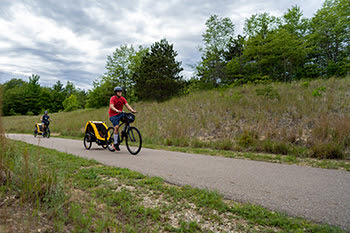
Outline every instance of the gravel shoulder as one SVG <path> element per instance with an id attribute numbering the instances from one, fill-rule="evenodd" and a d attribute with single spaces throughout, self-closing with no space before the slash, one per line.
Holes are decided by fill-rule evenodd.
<path id="1" fill-rule="evenodd" d="M 167 182 L 178 185 L 189 185 L 193 187 L 215 190 L 225 195 L 226 198 L 241 202 L 248 202 L 260 205 L 274 211 L 284 212 L 288 215 L 302 217 L 320 223 L 326 223 L 350 230 L 350 172 L 339 170 L 333 170 L 301 166 L 269 163 L 212 156 L 166 151 L 143 148 L 137 156 L 130 155 L 123 145 L 120 152 L 110 152 L 94 144 L 89 151 L 84 148 L 82 140 L 55 138 L 48 139 L 39 137 L 35 138 L 31 135 L 5 134 L 9 138 L 18 140 L 86 158 L 95 160 L 107 165 L 130 169 L 146 175 L 162 177 Z"/>

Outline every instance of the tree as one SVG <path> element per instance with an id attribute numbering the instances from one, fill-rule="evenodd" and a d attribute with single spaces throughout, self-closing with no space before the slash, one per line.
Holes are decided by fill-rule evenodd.
<path id="1" fill-rule="evenodd" d="M 228 50 L 225 54 L 225 59 L 227 62 L 227 64 L 225 68 L 227 75 L 227 77 L 225 81 L 224 79 L 224 84 L 231 84 L 231 83 L 239 81 L 243 79 L 244 67 L 246 62 L 245 61 L 245 57 L 244 59 L 243 53 L 245 46 L 245 36 L 238 35 L 236 39 L 232 38 L 231 39 L 229 44 L 228 45 Z"/>
<path id="2" fill-rule="evenodd" d="M 54 101 L 53 102 L 52 95 L 50 88 L 42 88 L 41 93 L 39 99 L 39 104 L 41 111 L 41 113 L 46 110 L 48 111 L 52 111 L 56 102 L 56 100 Z"/>
<path id="3" fill-rule="evenodd" d="M 311 20 L 311 33 L 309 39 L 310 43 L 313 45 L 313 52 L 310 57 L 310 62 L 314 67 L 319 68 L 322 76 L 333 76 L 331 75 L 343 76 L 349 73 L 350 53 L 350 2 L 347 0 L 326 0 L 321 8 Z"/>
<path id="4" fill-rule="evenodd" d="M 72 94 L 67 98 L 65 99 L 63 103 L 64 109 L 64 111 L 68 112 L 69 111 L 73 111 L 79 109 L 80 107 L 79 103 L 76 96 L 73 94 Z"/>
<path id="5" fill-rule="evenodd" d="M 54 105 L 53 103 L 50 109 L 53 112 L 59 112 L 59 111 L 64 109 L 63 104 L 64 99 L 65 101 L 65 96 L 63 84 L 62 84 L 59 79 L 54 85 L 52 89 L 51 96 L 52 101 L 53 99 Z"/>
<path id="6" fill-rule="evenodd" d="M 132 45 L 129 47 L 126 45 L 122 45 L 113 52 L 112 56 L 107 56 L 107 62 L 106 67 L 107 71 L 106 76 L 111 78 L 114 82 L 117 86 L 117 84 L 123 87 L 124 89 L 124 95 L 127 99 L 128 93 L 127 89 L 129 89 L 132 85 L 131 75 L 132 71 L 130 69 L 131 57 L 135 54 L 135 50 Z"/>
<path id="7" fill-rule="evenodd" d="M 134 86 L 135 84 L 132 78 L 137 68 L 140 66 L 142 58 L 148 51 L 148 48 L 144 48 L 140 45 L 138 51 L 135 50 L 132 45 L 130 47 L 126 45 L 122 45 L 121 47 L 116 49 L 111 56 L 107 56 L 107 62 L 106 66 L 107 72 L 102 76 L 93 82 L 94 88 L 88 92 L 87 96 L 87 100 L 86 107 L 91 108 L 97 108 L 107 106 L 109 102 L 110 97 L 114 94 L 113 91 L 114 87 L 119 86 L 123 87 L 124 92 L 124 96 L 130 101 L 136 101 Z"/>
<path id="8" fill-rule="evenodd" d="M 266 43 L 263 47 L 267 53 L 264 57 L 265 61 L 265 65 L 268 69 L 269 75 L 275 80 L 282 80 L 286 82 L 287 80 L 291 81 L 294 77 L 295 79 L 294 73 L 296 73 L 296 69 L 301 66 L 306 54 L 307 48 L 305 48 L 305 43 L 295 35 L 283 28 L 282 28 L 268 34 L 267 38 Z"/>
<path id="9" fill-rule="evenodd" d="M 98 108 L 106 106 L 108 106 L 110 97 L 113 95 L 113 90 L 116 85 L 116 83 L 110 77 L 104 76 L 99 78 L 101 79 L 93 82 L 94 88 L 88 92 L 87 97 L 86 107 L 89 108 Z"/>
<path id="10" fill-rule="evenodd" d="M 280 28 L 283 28 L 293 35 L 295 35 L 299 37 L 300 38 L 305 38 L 305 35 L 308 33 L 309 29 L 310 20 L 305 18 L 303 18 L 303 14 L 300 8 L 296 5 L 292 7 L 293 8 L 287 10 L 287 11 L 282 17 Z"/>
<path id="11" fill-rule="evenodd" d="M 25 97 L 25 93 L 27 84 L 23 85 L 22 85 L 11 88 L 6 90 L 6 93 L 4 90 L 3 97 L 3 104 L 2 109 L 4 117 L 5 116 L 21 114 L 23 115 L 28 111 L 24 103 Z M 6 82 L 4 86 L 5 88 L 6 84 Z"/>
<path id="12" fill-rule="evenodd" d="M 164 101 L 179 93 L 183 87 L 184 81 L 180 73 L 183 69 L 181 66 L 181 62 L 176 61 L 177 52 L 173 50 L 173 45 L 170 45 L 166 39 L 163 39 L 159 42 L 155 42 L 151 47 L 150 52 L 145 55 L 142 60 L 141 63 L 133 77 L 133 81 L 135 82 L 135 93 L 139 100 L 149 100 Z"/>
<path id="13" fill-rule="evenodd" d="M 39 99 L 41 92 L 41 88 L 39 82 L 40 77 L 41 76 L 32 74 L 32 75 L 33 76 L 29 77 L 29 81 L 25 92 L 25 101 L 24 99 L 25 107 L 26 111 L 23 113 L 20 114 L 24 114 L 30 111 L 31 112 L 36 115 L 40 114 L 41 108 L 39 104 Z"/>
<path id="14" fill-rule="evenodd" d="M 65 98 L 69 98 L 72 94 L 75 94 L 76 90 L 75 86 L 73 82 L 67 81 L 65 88 L 63 89 L 63 93 L 65 97 Z"/>
<path id="15" fill-rule="evenodd" d="M 72 82 L 68 81 L 67 82 L 66 87 L 64 88 L 62 92 L 65 97 L 65 101 L 73 95 L 77 100 L 78 105 L 78 109 L 85 108 L 86 101 L 87 95 L 85 91 L 75 87 L 75 86 Z M 58 88 L 58 85 L 54 87 Z M 64 110 L 66 107 L 65 108 L 63 103 Z M 64 101 L 63 102 L 64 104 Z"/>
<path id="16" fill-rule="evenodd" d="M 308 21 L 302 18 L 302 13 L 299 7 L 295 6 L 287 11 L 281 19 L 270 15 L 266 13 L 254 15 L 246 21 L 244 30 L 249 37 L 245 44 L 243 55 L 246 63 L 245 70 L 252 81 L 262 78 L 276 81 L 281 80 L 287 81 L 293 79 L 301 68 L 305 59 L 307 51 L 304 34 L 308 28 Z"/>
<path id="17" fill-rule="evenodd" d="M 210 18 L 206 21 L 206 25 L 207 27 L 206 32 L 202 35 L 205 47 L 200 49 L 202 50 L 200 51 L 209 52 L 218 52 L 222 53 L 223 56 L 223 52 L 226 50 L 229 43 L 234 33 L 234 25 L 230 19 L 226 17 L 227 18 L 220 18 L 216 15 L 213 15 L 209 17 Z"/>
<path id="18" fill-rule="evenodd" d="M 140 46 L 137 52 L 131 44 L 129 48 L 128 45 L 122 45 L 113 52 L 112 56 L 107 56 L 107 62 L 106 67 L 107 71 L 105 75 L 108 79 L 114 83 L 113 87 L 111 85 L 111 89 L 113 88 L 118 85 L 123 87 L 123 94 L 127 99 L 133 95 L 133 87 L 134 83 L 133 82 L 132 77 L 135 71 L 135 69 L 140 60 L 140 55 L 144 54 L 148 49 L 144 48 Z"/>
<path id="19" fill-rule="evenodd" d="M 64 90 L 63 85 L 60 81 L 59 79 L 54 85 L 53 88 L 54 91 L 59 92 L 63 92 Z"/>
<path id="20" fill-rule="evenodd" d="M 249 19 L 246 19 L 244 27 L 244 31 L 246 35 L 250 38 L 258 36 L 263 40 L 267 37 L 268 33 L 269 33 L 277 28 L 280 22 L 280 21 L 277 17 L 271 16 L 268 13 L 264 12 L 266 13 L 261 13 L 252 15 Z"/>
<path id="21" fill-rule="evenodd" d="M 4 92 L 5 92 L 10 89 L 15 88 L 21 87 L 27 84 L 26 83 L 24 80 L 20 79 L 13 78 L 15 79 L 12 79 L 4 83 L 3 88 Z"/>
<path id="22" fill-rule="evenodd" d="M 203 54 L 202 59 L 196 67 L 197 76 L 199 76 L 202 83 L 209 88 L 218 86 L 218 83 L 226 79 L 226 75 L 225 68 L 227 62 L 225 60 L 225 53 L 227 50 L 229 44 L 232 39 L 234 31 L 234 25 L 229 18 L 220 18 L 216 15 L 212 15 L 206 22 L 207 27 L 206 32 L 202 35 L 204 43 L 204 47 L 200 48 L 200 50 Z"/>
<path id="23" fill-rule="evenodd" d="M 24 102 L 25 90 L 26 90 L 27 82 L 26 82 L 21 79 L 12 79 L 4 83 L 3 88 L 3 93 L 2 110 L 2 114 L 5 116 L 17 114 L 20 114 L 25 111 L 22 106 Z"/>

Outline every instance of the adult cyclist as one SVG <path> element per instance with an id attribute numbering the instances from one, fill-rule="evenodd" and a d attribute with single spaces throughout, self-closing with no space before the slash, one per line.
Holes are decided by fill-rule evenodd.
<path id="1" fill-rule="evenodd" d="M 120 151 L 119 142 L 119 123 L 122 118 L 124 115 L 123 110 L 123 106 L 125 105 L 127 109 L 133 113 L 137 112 L 128 104 L 126 99 L 122 96 L 122 91 L 124 90 L 120 87 L 118 86 L 114 88 L 114 95 L 110 99 L 109 115 L 109 119 L 112 123 L 114 127 L 114 146 L 115 150 Z"/>
<path id="2" fill-rule="evenodd" d="M 49 115 L 48 116 L 48 111 L 45 111 L 43 116 L 41 118 L 42 128 L 42 132 L 45 132 L 46 128 L 47 125 L 47 128 L 50 123 L 50 121 L 52 121 Z"/>

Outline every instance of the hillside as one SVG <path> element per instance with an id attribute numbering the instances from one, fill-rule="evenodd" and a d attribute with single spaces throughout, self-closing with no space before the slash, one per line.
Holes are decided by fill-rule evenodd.
<path id="1" fill-rule="evenodd" d="M 292 155 L 302 157 L 308 156 L 320 158 L 348 158 L 350 142 L 350 77 L 342 79 L 322 79 L 310 81 L 301 81 L 289 83 L 278 83 L 251 85 L 215 90 L 196 92 L 161 103 L 151 102 L 130 103 L 138 111 L 135 124 L 141 131 L 145 144 L 201 148 L 210 148 L 228 150 L 263 152 Z M 50 127 L 52 133 L 64 136 L 83 137 L 85 124 L 89 120 L 102 120 L 111 125 L 108 119 L 108 107 L 98 109 L 88 109 L 71 112 L 63 112 L 51 114 L 53 121 Z M 39 122 L 40 116 L 16 116 L 14 117 L 3 117 L 5 132 L 33 133 L 34 124 Z"/>

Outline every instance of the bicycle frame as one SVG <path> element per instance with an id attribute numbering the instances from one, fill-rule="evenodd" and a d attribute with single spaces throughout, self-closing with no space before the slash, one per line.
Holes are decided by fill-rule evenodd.
<path id="1" fill-rule="evenodd" d="M 119 129 L 124 123 L 124 126 L 120 134 L 119 141 L 120 139 L 119 143 L 122 143 L 124 139 L 127 135 L 126 134 L 127 131 L 130 126 L 129 123 L 121 122 L 123 123 L 119 124 Z"/>
<path id="2" fill-rule="evenodd" d="M 123 121 L 118 125 L 118 129 L 121 129 L 121 132 L 118 131 L 119 140 L 118 144 L 122 143 L 125 140 L 127 150 L 132 154 L 135 155 L 139 153 L 142 147 L 142 139 L 141 135 L 139 131 L 136 127 L 130 125 L 133 121 L 132 119 L 130 123 L 128 119 L 125 121 Z M 111 152 L 115 151 L 115 147 L 113 146 L 114 142 L 114 137 L 107 138 L 107 136 L 105 140 L 106 142 L 107 147 Z M 111 135 L 115 133 L 115 127 L 110 127 L 109 126 L 108 131 Z M 127 116 L 130 117 L 135 117 L 133 116 Z"/>

